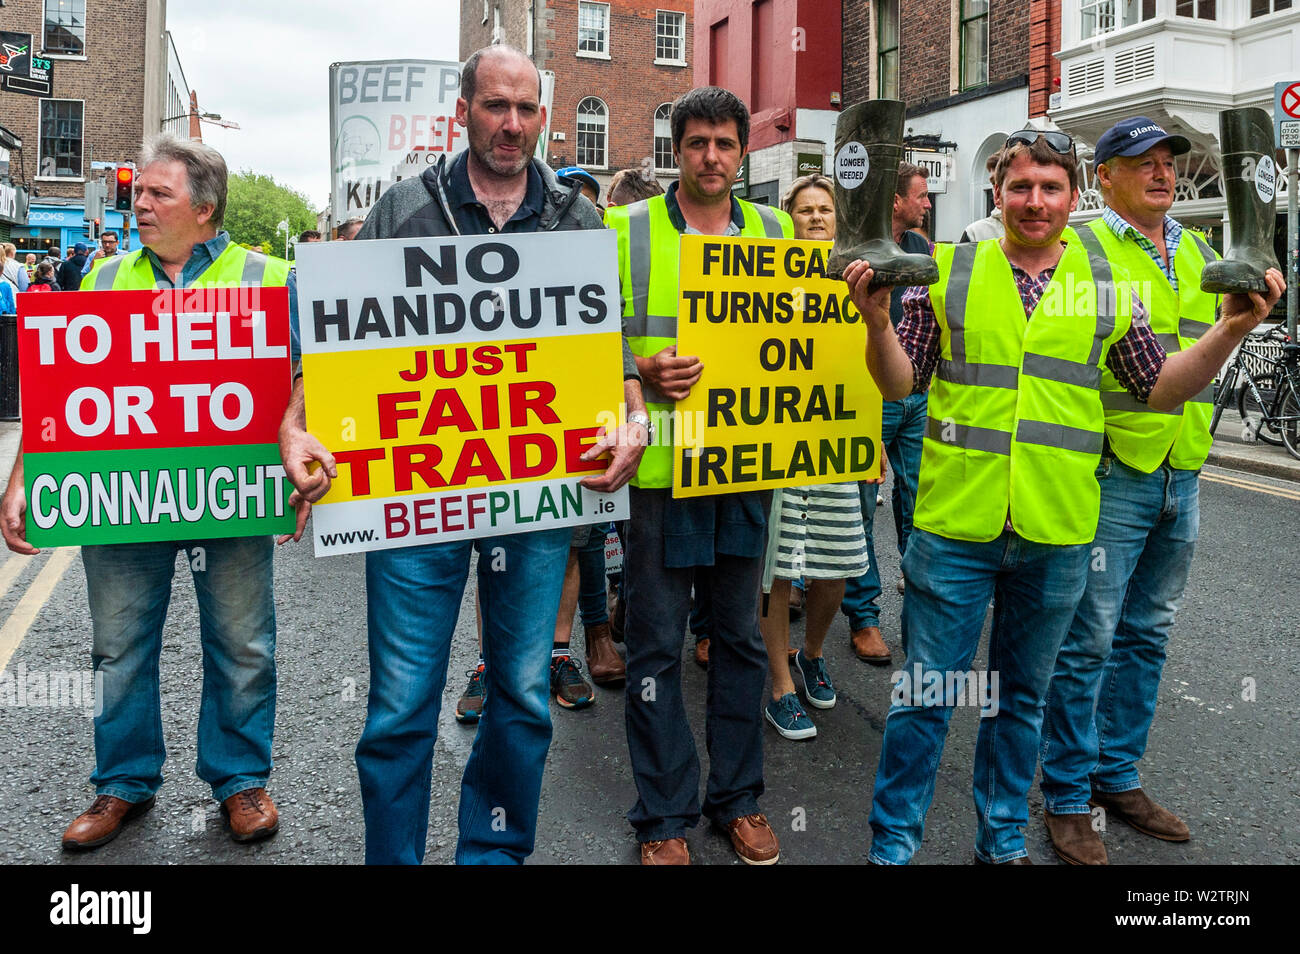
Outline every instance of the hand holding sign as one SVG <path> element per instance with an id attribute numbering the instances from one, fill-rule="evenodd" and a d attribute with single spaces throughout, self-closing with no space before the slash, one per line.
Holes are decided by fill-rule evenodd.
<path id="1" fill-rule="evenodd" d="M 21 453 L 16 459 L 9 483 L 0 505 L 0 528 L 6 544 L 11 551 L 25 555 L 33 555 L 41 552 L 26 541 L 26 499 L 22 458 Z"/>
<path id="2" fill-rule="evenodd" d="M 675 344 L 661 351 L 651 358 L 647 364 L 641 367 L 642 374 L 650 385 L 664 395 L 675 401 L 683 400 L 689 396 L 691 388 L 700 380 L 703 366 L 698 357 L 692 356 L 678 356 Z"/>

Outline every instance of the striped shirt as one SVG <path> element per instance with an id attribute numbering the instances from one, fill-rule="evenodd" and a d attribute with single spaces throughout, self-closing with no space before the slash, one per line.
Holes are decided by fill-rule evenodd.
<path id="1" fill-rule="evenodd" d="M 1174 263 L 1177 250 L 1183 234 L 1183 227 L 1174 219 L 1166 214 L 1163 224 L 1164 238 L 1168 259 L 1163 258 L 1153 241 L 1108 206 L 1103 209 L 1102 220 L 1121 241 L 1129 237 L 1152 259 L 1169 281 L 1174 292 L 1178 292 L 1178 283 Z"/>

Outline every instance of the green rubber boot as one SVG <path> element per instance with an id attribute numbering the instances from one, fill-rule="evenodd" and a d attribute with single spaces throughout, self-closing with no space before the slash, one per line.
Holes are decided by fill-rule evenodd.
<path id="1" fill-rule="evenodd" d="M 903 157 L 902 138 L 904 119 L 904 103 L 894 100 L 873 100 L 849 107 L 838 116 L 833 167 L 837 227 L 836 237 L 827 268 L 827 277 L 840 279 L 848 265 L 858 258 L 869 262 L 874 272 L 872 286 L 900 286 L 931 285 L 939 280 L 938 266 L 930 255 L 905 252 L 893 239 L 892 214 L 899 164 Z"/>
<path id="2" fill-rule="evenodd" d="M 1265 271 L 1270 267 L 1281 269 L 1273 245 L 1275 226 L 1275 199 L 1279 175 L 1274 158 L 1274 131 L 1269 114 L 1261 107 L 1246 107 L 1220 111 L 1222 169 L 1231 228 L 1231 245 L 1224 258 L 1207 264 L 1202 273 L 1201 290 L 1217 294 L 1255 292 L 1266 293 Z"/>

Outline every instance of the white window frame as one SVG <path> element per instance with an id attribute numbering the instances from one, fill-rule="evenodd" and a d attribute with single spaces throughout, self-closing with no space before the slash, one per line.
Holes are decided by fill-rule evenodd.
<path id="1" fill-rule="evenodd" d="M 667 124 L 668 154 L 671 162 L 673 156 L 671 122 L 671 103 L 664 103 L 656 107 L 653 117 L 652 136 L 652 158 L 656 172 L 671 173 L 677 170 L 675 162 L 665 166 L 659 164 L 658 147 L 659 134 L 658 127 L 660 120 L 659 113 L 666 109 L 668 114 L 662 120 Z"/>
<path id="2" fill-rule="evenodd" d="M 611 60 L 611 5 L 607 2 L 596 2 L 596 0 L 579 0 L 578 9 L 578 42 L 581 43 L 582 29 L 582 16 L 583 8 L 604 8 L 604 51 L 585 51 L 578 47 L 576 53 L 577 57 Z"/>
<path id="3" fill-rule="evenodd" d="M 45 53 L 46 43 L 46 32 L 48 23 L 46 11 L 48 0 L 41 0 L 41 13 L 42 25 L 40 33 L 41 55 L 46 58 L 54 60 L 75 61 L 88 61 L 90 31 L 88 27 L 90 0 L 86 0 L 85 4 L 87 8 L 84 13 L 87 22 L 83 24 L 83 54 Z M 35 34 L 33 34 L 33 42 L 35 42 Z"/>
<path id="4" fill-rule="evenodd" d="M 1142 0 L 1132 3 L 1134 18 L 1131 22 L 1125 22 L 1131 0 L 1079 0 L 1077 11 L 1078 16 L 1077 27 L 1080 41 L 1085 41 L 1104 36 L 1147 21 L 1142 18 Z M 1085 11 L 1093 11 L 1098 18 L 1106 7 L 1112 22 L 1109 27 L 1096 29 L 1091 33 L 1086 32 L 1084 26 Z M 1173 18 L 1174 0 L 1170 0 L 1169 17 Z M 1162 13 L 1158 6 L 1152 19 L 1158 18 Z M 1227 0 L 1219 0 L 1221 6 Z"/>
<path id="5" fill-rule="evenodd" d="M 585 96 L 579 102 L 575 111 L 575 127 L 574 160 L 575 164 L 587 169 L 605 170 L 609 169 L 610 149 L 610 110 L 608 105 L 602 98 L 595 96 Z M 602 151 L 604 160 L 602 163 L 584 162 L 579 151 L 582 146 L 582 132 L 580 128 L 584 120 L 582 105 L 590 100 L 599 103 L 603 111 Z"/>
<path id="6" fill-rule="evenodd" d="M 656 9 L 655 53 L 654 65 L 662 65 L 684 67 L 688 65 L 685 55 L 686 37 L 686 16 L 685 12 L 662 9 Z M 675 59 L 671 58 L 661 58 L 658 54 L 659 39 L 661 35 L 659 31 L 659 18 L 661 14 L 671 15 L 679 18 L 680 31 L 677 35 L 681 56 Z"/>
<path id="7" fill-rule="evenodd" d="M 1258 21 L 1266 17 L 1275 15 L 1279 13 L 1284 13 L 1295 12 L 1300 6 L 1293 2 L 1289 7 L 1281 9 L 1276 8 L 1276 0 L 1269 0 L 1270 11 L 1256 15 L 1250 14 L 1250 5 L 1249 0 L 1246 1 L 1246 22 Z"/>
<path id="8" fill-rule="evenodd" d="M 37 174 L 33 177 L 36 181 L 59 182 L 69 183 L 84 182 L 87 162 L 85 149 L 86 139 L 86 125 L 85 100 L 70 98 L 41 98 L 39 101 L 37 123 Z M 82 145 L 81 170 L 78 176 L 47 176 L 39 174 L 43 158 L 43 135 L 42 128 L 43 122 L 42 111 L 45 103 L 64 103 L 75 102 L 81 104 L 82 114 L 82 133 L 81 137 Z"/>

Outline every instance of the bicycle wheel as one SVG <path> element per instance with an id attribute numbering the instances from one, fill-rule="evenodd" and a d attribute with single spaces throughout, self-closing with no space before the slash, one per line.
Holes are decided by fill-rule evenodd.
<path id="1" fill-rule="evenodd" d="M 1223 412 L 1230 399 L 1238 376 L 1236 367 L 1231 367 L 1217 384 L 1213 406 L 1212 418 L 1209 427 L 1209 433 L 1213 437 Z"/>
<path id="2" fill-rule="evenodd" d="M 1284 419 L 1279 428 L 1287 451 L 1294 458 L 1300 460 L 1300 398 L 1289 380 L 1283 385 L 1286 389 L 1286 394 L 1280 405 L 1280 416 Z"/>
<path id="3" fill-rule="evenodd" d="M 1247 381 L 1241 389 L 1238 400 L 1238 408 L 1244 425 L 1250 425 L 1259 440 L 1274 446 L 1281 446 L 1283 441 L 1276 425 L 1267 423 L 1265 411 L 1256 398 Z M 1273 375 L 1266 374 L 1254 377 L 1255 384 L 1266 401 L 1270 401 L 1276 389 L 1276 381 Z"/>

